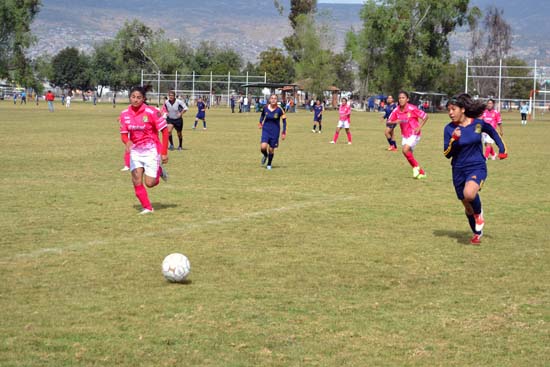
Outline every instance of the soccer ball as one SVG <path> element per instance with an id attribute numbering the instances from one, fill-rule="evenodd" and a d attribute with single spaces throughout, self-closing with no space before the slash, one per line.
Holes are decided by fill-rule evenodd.
<path id="1" fill-rule="evenodd" d="M 165 257 L 162 264 L 162 274 L 168 281 L 173 282 L 182 282 L 186 279 L 190 272 L 191 268 L 190 263 L 188 259 L 185 255 L 178 253 L 173 253 Z"/>

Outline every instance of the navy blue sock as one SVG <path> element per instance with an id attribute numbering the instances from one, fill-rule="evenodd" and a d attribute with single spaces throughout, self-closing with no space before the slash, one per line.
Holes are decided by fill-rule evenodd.
<path id="1" fill-rule="evenodd" d="M 268 154 L 268 161 L 267 165 L 270 166 L 272 165 L 272 161 L 274 156 L 273 152 L 272 154 Z"/>
<path id="2" fill-rule="evenodd" d="M 322 129 L 322 125 L 323 124 L 319 123 L 319 131 L 323 130 Z"/>
<path id="3" fill-rule="evenodd" d="M 387 138 L 388 143 L 391 147 L 393 145 L 392 142 L 391 138 Z"/>
<path id="4" fill-rule="evenodd" d="M 169 142 L 172 147 L 173 145 L 173 139 L 171 133 L 169 136 Z"/>
<path id="5" fill-rule="evenodd" d="M 475 215 L 476 214 L 480 214 L 482 210 L 482 206 L 479 194 L 477 194 L 475 198 L 470 203 L 473 209 Z"/>
<path id="6" fill-rule="evenodd" d="M 394 147 L 397 148 L 396 143 L 396 141 L 395 140 L 391 140 L 390 144 Z"/>
<path id="7" fill-rule="evenodd" d="M 316 130 L 316 125 L 313 125 L 312 129 L 315 130 Z"/>
<path id="8" fill-rule="evenodd" d="M 207 121 L 203 120 L 203 128 L 206 128 L 206 122 Z"/>

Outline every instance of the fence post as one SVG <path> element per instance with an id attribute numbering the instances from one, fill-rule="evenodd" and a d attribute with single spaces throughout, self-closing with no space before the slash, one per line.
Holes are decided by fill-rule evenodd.
<path id="1" fill-rule="evenodd" d="M 212 91 L 213 75 L 211 70 L 210 75 L 210 80 L 209 97 L 209 104 L 211 108 L 213 106 L 212 95 Z"/>
<path id="2" fill-rule="evenodd" d="M 193 71 L 192 76 L 193 80 L 192 78 L 192 101 L 196 100 L 195 99 L 195 71 Z"/>
<path id="3" fill-rule="evenodd" d="M 534 73 L 533 83 L 532 104 L 530 100 L 530 109 L 532 109 L 532 120 L 535 120 L 536 114 L 536 90 L 537 70 L 537 61 L 535 58 L 534 65 L 534 70 L 533 75 Z"/>
<path id="4" fill-rule="evenodd" d="M 230 89 L 231 79 L 231 75 L 229 71 L 228 73 L 228 86 L 227 93 L 228 91 L 227 96 L 227 102 L 228 108 L 230 105 Z"/>
<path id="5" fill-rule="evenodd" d="M 158 74 L 157 74 L 158 76 L 157 81 L 158 89 L 157 87 L 158 102 L 158 106 L 160 106 L 160 70 L 158 70 Z"/>
<path id="6" fill-rule="evenodd" d="M 465 93 L 468 93 L 468 84 L 469 68 L 469 59 L 466 59 L 466 65 L 465 88 Z"/>
<path id="7" fill-rule="evenodd" d="M 502 78 L 502 59 L 500 59 L 499 68 L 499 73 L 498 98 L 498 111 L 502 110 L 501 109 L 501 96 Z"/>
<path id="8" fill-rule="evenodd" d="M 174 92 L 176 95 L 177 98 L 178 79 L 178 73 L 176 69 L 175 74 L 175 81 Z"/>
<path id="9" fill-rule="evenodd" d="M 140 86 L 143 87 L 144 83 L 143 85 L 144 73 L 143 69 L 141 69 L 141 82 Z"/>

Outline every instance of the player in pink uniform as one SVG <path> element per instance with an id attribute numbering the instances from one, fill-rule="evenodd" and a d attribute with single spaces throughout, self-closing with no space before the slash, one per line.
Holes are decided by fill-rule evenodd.
<path id="1" fill-rule="evenodd" d="M 158 185 L 161 177 L 166 180 L 167 176 L 160 164 L 161 159 L 165 165 L 168 161 L 168 131 L 166 122 L 159 110 L 145 104 L 146 92 L 143 87 L 133 87 L 130 92 L 130 106 L 119 114 L 121 139 L 130 155 L 130 167 L 135 193 L 143 208 L 140 214 L 148 214 L 154 211 L 148 197 L 147 191 L 143 184 L 150 188 Z M 158 133 L 162 131 L 162 145 L 159 140 Z"/>
<path id="2" fill-rule="evenodd" d="M 338 141 L 339 134 L 342 128 L 345 128 L 348 140 L 348 144 L 352 144 L 352 138 L 350 130 L 350 126 L 351 106 L 346 102 L 348 102 L 346 98 L 341 98 L 341 104 L 339 108 L 339 119 L 336 131 L 334 135 L 333 140 L 329 143 L 334 144 Z"/>
<path id="3" fill-rule="evenodd" d="M 428 115 L 423 111 L 419 109 L 415 106 L 409 103 L 409 97 L 408 93 L 404 91 L 400 91 L 398 95 L 398 106 L 391 113 L 387 121 L 390 122 L 398 122 L 400 125 L 402 137 L 402 153 L 413 168 L 413 178 L 420 179 L 426 178 L 425 172 L 420 166 L 414 157 L 413 150 L 420 140 L 421 136 L 421 130 L 428 119 Z"/>
<path id="4" fill-rule="evenodd" d="M 503 136 L 501 113 L 493 108 L 495 102 L 492 98 L 487 101 L 486 109 L 482 115 L 481 119 L 488 123 L 498 132 L 500 136 Z M 482 135 L 482 139 L 485 146 L 485 151 L 484 155 L 486 159 L 490 157 L 493 160 L 495 160 L 497 155 L 493 148 L 492 144 L 496 142 L 487 134 L 483 132 Z"/>

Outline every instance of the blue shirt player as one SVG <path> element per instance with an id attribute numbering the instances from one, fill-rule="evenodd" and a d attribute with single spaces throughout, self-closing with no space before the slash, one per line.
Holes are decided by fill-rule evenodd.
<path id="1" fill-rule="evenodd" d="M 385 136 L 389 144 L 388 151 L 397 151 L 397 148 L 395 138 L 395 134 L 394 130 L 397 125 L 397 122 L 392 122 L 388 121 L 390 115 L 397 106 L 392 96 L 388 94 L 386 101 L 387 102 L 384 108 L 384 114 L 382 119 L 386 124 L 385 132 Z"/>
<path id="2" fill-rule="evenodd" d="M 481 189 L 487 176 L 487 165 L 483 150 L 482 133 L 488 134 L 495 142 L 499 148 L 499 159 L 507 158 L 506 146 L 497 131 L 488 123 L 478 118 L 483 112 L 486 106 L 481 102 L 472 100 L 468 94 L 460 94 L 450 99 L 447 105 L 449 115 L 451 122 L 444 127 L 444 155 L 451 160 L 453 182 L 458 199 L 462 201 L 468 221 L 473 233 L 470 243 L 474 245 L 479 245 L 482 234 L 482 230 L 485 224 L 480 197 L 478 193 Z"/>
<path id="3" fill-rule="evenodd" d="M 282 118 L 283 124 L 283 128 L 281 136 L 283 141 L 286 137 L 286 116 L 284 110 L 277 104 L 278 100 L 277 95 L 272 94 L 269 99 L 269 104 L 263 107 L 260 119 L 260 125 L 262 129 L 261 144 L 261 151 L 263 155 L 261 162 L 262 167 L 267 162 L 266 168 L 271 171 L 272 167 L 272 163 L 274 155 L 274 150 L 278 147 L 280 131 L 280 121 Z"/>
<path id="4" fill-rule="evenodd" d="M 205 117 L 206 113 L 206 105 L 203 101 L 201 97 L 199 97 L 196 105 L 198 109 L 195 120 L 193 128 L 193 130 L 196 129 L 199 120 L 203 120 L 203 130 L 207 130 Z"/>
<path id="5" fill-rule="evenodd" d="M 322 120 L 324 109 L 324 107 L 319 99 L 318 98 L 313 106 L 314 117 L 313 120 L 314 122 L 312 132 L 315 133 L 317 125 L 319 126 L 319 131 L 317 132 L 321 133 L 322 131 Z"/>

